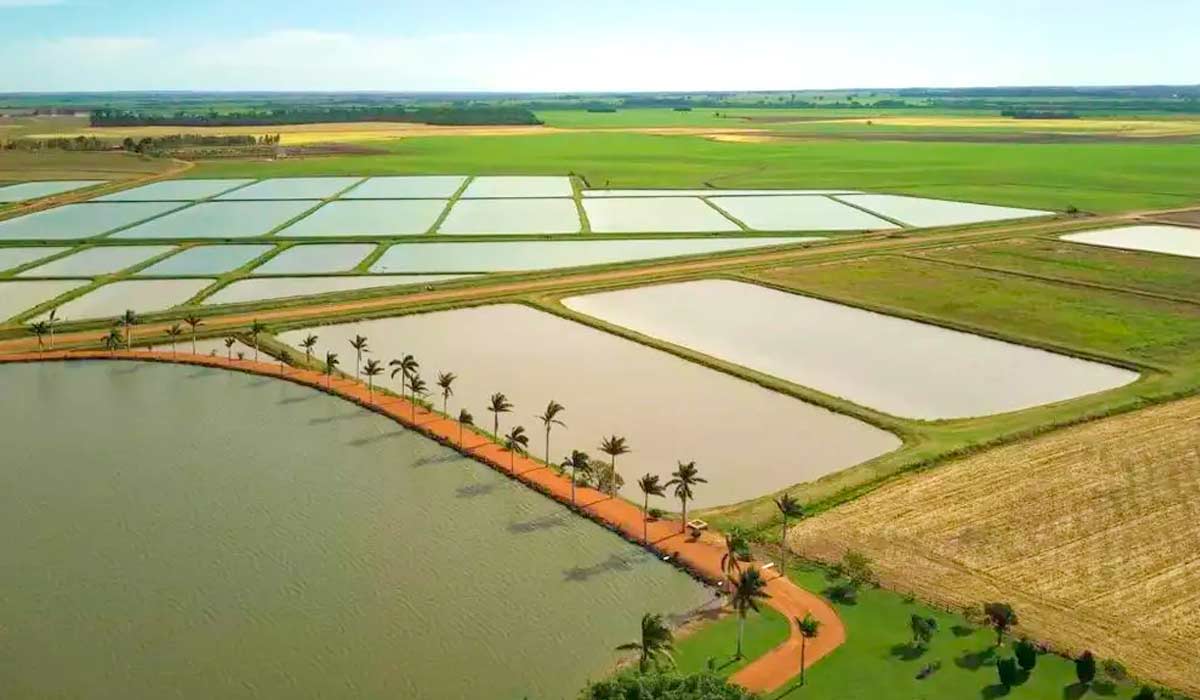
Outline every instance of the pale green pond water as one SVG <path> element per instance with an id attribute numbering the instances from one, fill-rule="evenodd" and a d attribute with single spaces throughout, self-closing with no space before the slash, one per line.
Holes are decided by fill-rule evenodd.
<path id="1" fill-rule="evenodd" d="M 382 417 L 309 389 L 267 378 L 199 368 L 104 362 L 0 367 L 0 384 L 24 400 L 0 402 L 7 457 L 0 464 L 0 553 L 6 566 L 0 567 L 0 666 L 5 698 L 570 698 L 586 680 L 601 676 L 615 659 L 612 647 L 635 637 L 643 611 L 682 612 L 707 601 L 711 594 L 686 576 L 553 502 Z"/>

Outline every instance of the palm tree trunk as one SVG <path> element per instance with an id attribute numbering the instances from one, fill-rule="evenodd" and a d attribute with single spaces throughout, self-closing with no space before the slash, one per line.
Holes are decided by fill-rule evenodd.
<path id="1" fill-rule="evenodd" d="M 373 378 L 369 377 L 369 402 L 374 404 L 373 393 Z"/>
<path id="2" fill-rule="evenodd" d="M 687 515 L 687 498 L 681 498 L 682 508 L 681 533 L 686 531 Z"/>
<path id="3" fill-rule="evenodd" d="M 739 614 L 737 641 L 737 650 L 736 657 L 739 659 L 743 658 L 743 641 L 745 618 L 745 614 Z"/>
<path id="4" fill-rule="evenodd" d="M 643 540 L 644 544 L 648 544 L 648 503 L 649 493 L 646 493 L 644 501 L 643 522 Z"/>
<path id="5" fill-rule="evenodd" d="M 194 328 L 191 335 L 192 349 L 192 354 L 195 355 L 197 350 L 196 349 L 196 334 Z"/>
<path id="6" fill-rule="evenodd" d="M 571 479 L 571 499 L 573 506 L 576 502 L 576 471 L 574 466 L 572 466 Z"/>
<path id="7" fill-rule="evenodd" d="M 444 395 L 443 408 L 443 414 L 448 416 L 448 396 Z"/>
<path id="8" fill-rule="evenodd" d="M 805 670 L 806 664 L 805 659 L 806 653 L 807 637 L 802 637 L 801 657 L 800 670 L 800 685 L 805 686 Z"/>
<path id="9" fill-rule="evenodd" d="M 255 351 L 254 360 L 257 364 L 259 360 L 259 345 L 257 336 L 255 336 L 254 351 Z"/>
<path id="10" fill-rule="evenodd" d="M 549 455 L 550 447 L 550 429 L 547 425 L 545 436 L 545 463 L 550 465 L 550 459 Z"/>
<path id="11" fill-rule="evenodd" d="M 361 354 L 361 351 L 356 351 L 356 381 L 360 381 Z M 257 352 L 257 346 L 256 349 Z"/>
<path id="12" fill-rule="evenodd" d="M 781 547 L 782 551 L 781 556 L 781 569 L 780 573 L 786 576 L 787 548 L 786 542 L 787 524 L 787 516 L 783 515 L 783 520 L 781 538 Z"/>
<path id="13" fill-rule="evenodd" d="M 463 443 L 464 425 L 460 420 L 459 425 L 459 447 L 461 448 L 463 447 Z"/>

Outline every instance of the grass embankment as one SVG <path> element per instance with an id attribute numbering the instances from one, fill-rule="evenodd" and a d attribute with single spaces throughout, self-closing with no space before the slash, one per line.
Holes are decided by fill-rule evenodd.
<path id="1" fill-rule="evenodd" d="M 716 187 L 817 188 L 840 187 L 877 190 L 1054 210 L 1076 208 L 1103 213 L 1134 209 L 1179 207 L 1200 200 L 1200 186 L 1193 176 L 1200 164 L 1200 144 L 1158 144 L 1135 142 L 1084 144 L 1031 144 L 807 140 L 801 142 L 727 143 L 694 136 L 664 136 L 628 133 L 550 133 L 539 135 L 495 137 L 429 137 L 377 142 L 376 146 L 391 153 L 275 161 L 226 161 L 201 163 L 188 177 L 250 177 L 359 174 L 366 175 L 440 173 L 580 174 L 591 187 Z"/>
<path id="2" fill-rule="evenodd" d="M 728 677 L 788 639 L 790 631 L 789 621 L 782 614 L 766 605 L 762 605 L 760 613 L 748 615 L 745 625 L 743 659 L 735 659 L 738 616 L 730 614 L 708 623 L 678 641 L 674 656 L 678 670 L 684 673 L 693 673 L 710 670 L 722 677 Z"/>
<path id="3" fill-rule="evenodd" d="M 0 180 L 19 182 L 38 180 L 121 180 L 148 176 L 168 172 L 179 167 L 177 162 L 166 159 L 155 159 L 122 152 L 79 152 L 52 150 L 36 151 L 0 150 Z"/>
<path id="4" fill-rule="evenodd" d="M 1193 259 L 1098 247 L 1046 239 L 1014 239 L 987 243 L 936 248 L 922 253 L 926 257 L 1004 271 L 1115 288 L 1130 289 L 1168 296 L 1200 301 L 1200 265 Z"/>
<path id="5" fill-rule="evenodd" d="M 1003 697 L 1012 699 L 1081 698 L 1084 689 L 1077 685 L 1073 661 L 1054 654 L 1041 654 L 1031 675 L 1007 692 L 999 683 L 995 660 L 1013 657 L 1010 639 L 1000 648 L 995 647 L 995 634 L 990 629 L 971 626 L 962 616 L 941 611 L 881 589 L 860 590 L 856 604 L 834 604 L 848 631 L 844 644 L 807 671 L 807 687 L 797 691 L 795 681 L 773 697 L 811 697 L 827 699 L 870 698 L 874 700 L 932 700 Z M 823 591 L 831 584 L 824 569 L 800 564 L 789 568 L 789 576 L 800 586 L 813 591 Z M 909 620 L 913 614 L 936 619 L 939 629 L 924 652 L 912 647 Z M 1114 684 L 1106 679 L 1095 683 L 1089 694 L 1098 697 L 1131 698 L 1137 689 L 1129 684 Z M 938 669 L 923 679 L 916 678 L 920 670 L 935 664 Z"/>

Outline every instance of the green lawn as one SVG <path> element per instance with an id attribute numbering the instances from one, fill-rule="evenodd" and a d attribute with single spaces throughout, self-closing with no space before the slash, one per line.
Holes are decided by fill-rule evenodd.
<path id="1" fill-rule="evenodd" d="M 1081 144 L 1031 144 L 809 140 L 763 143 L 715 142 L 701 137 L 612 133 L 563 133 L 527 136 L 415 138 L 371 143 L 387 154 L 309 158 L 271 162 L 225 161 L 200 163 L 187 177 L 289 176 L 329 174 L 466 173 L 581 174 L 592 187 L 842 187 L 892 191 L 1056 210 L 1072 207 L 1099 212 L 1177 206 L 1200 201 L 1200 183 L 1193 174 L 1200 168 L 1200 144 L 1163 144 L 1132 142 Z"/>
<path id="2" fill-rule="evenodd" d="M 1043 700 L 1073 699 L 1081 696 L 1072 661 L 1052 654 L 1041 654 L 1033 671 L 1026 680 L 1006 693 L 999 683 L 994 661 L 1013 655 L 1009 643 L 997 650 L 994 646 L 995 635 L 988 629 L 970 627 L 961 616 L 938 611 L 884 590 L 864 590 L 855 605 L 835 605 L 847 628 L 847 641 L 808 671 L 807 686 L 800 691 L 793 684 L 774 696 L 828 700 L 968 700 L 996 698 Z M 909 618 L 914 614 L 937 619 L 938 630 L 927 650 L 919 654 L 910 647 Z M 822 591 L 830 584 L 824 571 L 814 567 L 796 566 L 788 573 L 798 584 L 810 590 Z M 1085 697 L 1130 698 L 1137 690 L 1130 685 L 1114 686 L 1107 682 L 1095 684 Z M 938 663 L 941 667 L 922 681 L 915 677 L 925 666 Z"/>
<path id="3" fill-rule="evenodd" d="M 764 604 L 759 614 L 750 614 L 746 620 L 744 643 L 744 659 L 735 660 L 737 617 L 731 615 L 709 624 L 679 641 L 674 655 L 678 669 L 686 674 L 707 670 L 711 659 L 713 671 L 725 678 L 787 639 L 789 635 L 789 624 L 785 616 Z"/>
<path id="4" fill-rule="evenodd" d="M 833 265 L 781 267 L 762 272 L 758 276 L 767 281 L 871 306 L 892 309 L 993 331 L 1010 337 L 1027 339 L 1146 363 L 1185 367 L 1200 364 L 1200 309 L 1193 305 L 1149 298 L 1127 293 L 1087 288 L 907 258 L 886 256 L 859 259 Z"/>
<path id="5" fill-rule="evenodd" d="M 923 254 L 934 258 L 1036 275 L 1122 288 L 1134 289 L 1174 296 L 1200 300 L 1200 263 L 1187 258 L 1106 248 L 1073 243 L 1040 239 L 1022 239 L 962 246 L 951 246 L 935 249 Z"/>

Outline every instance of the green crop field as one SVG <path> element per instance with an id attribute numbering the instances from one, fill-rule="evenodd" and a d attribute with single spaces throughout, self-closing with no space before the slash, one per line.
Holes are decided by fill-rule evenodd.
<path id="1" fill-rule="evenodd" d="M 728 677 L 787 639 L 789 635 L 789 622 L 782 614 L 763 604 L 759 613 L 749 613 L 745 625 L 743 659 L 735 659 L 738 619 L 736 615 L 728 615 L 703 627 L 679 640 L 674 657 L 678 669 L 686 673 L 699 672 L 710 668 L 723 677 Z"/>
<path id="2" fill-rule="evenodd" d="M 357 174 L 451 173 L 580 174 L 591 187 L 679 187 L 856 188 L 1056 210 L 1071 208 L 1106 213 L 1138 209 L 1180 207 L 1200 201 L 1200 182 L 1194 175 L 1200 165 L 1200 144 L 1137 143 L 1033 144 L 811 140 L 746 143 L 719 142 L 697 136 L 667 136 L 627 133 L 551 133 L 525 136 L 424 137 L 371 143 L 387 153 L 271 161 L 202 161 L 187 177 L 244 177 Z"/>

